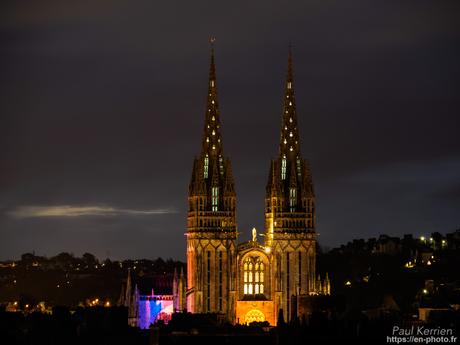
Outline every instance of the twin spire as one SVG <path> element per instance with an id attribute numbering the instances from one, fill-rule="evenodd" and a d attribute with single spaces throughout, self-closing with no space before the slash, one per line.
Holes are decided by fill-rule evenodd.
<path id="1" fill-rule="evenodd" d="M 205 118 L 202 141 L 202 149 L 199 156 L 195 158 L 193 171 L 189 189 L 189 196 L 195 196 L 206 197 L 206 201 L 200 208 L 219 212 L 228 208 L 233 210 L 234 204 L 222 199 L 230 196 L 235 197 L 235 191 L 230 159 L 224 155 L 222 141 L 219 103 L 218 99 L 214 47 L 213 40 L 211 40 L 210 62 L 207 99 L 205 113 Z M 299 197 L 309 193 L 311 183 L 309 170 L 307 162 L 300 157 L 300 145 L 294 89 L 292 53 L 289 47 L 288 61 L 280 136 L 279 156 L 276 160 L 272 161 L 267 188 L 267 195 L 274 193 L 278 195 L 287 193 L 285 205 L 289 205 L 291 213 L 301 204 Z"/>
<path id="2" fill-rule="evenodd" d="M 300 156 L 300 143 L 298 129 L 294 88 L 292 58 L 292 53 L 291 46 L 289 46 L 288 63 L 283 108 L 282 123 L 280 141 L 280 155 L 289 158 L 295 158 Z M 211 52 L 208 88 L 207 103 L 203 138 L 202 153 L 207 154 L 210 156 L 222 155 L 222 139 L 220 131 L 220 114 L 218 102 L 214 48 L 214 39 L 211 39 Z"/>

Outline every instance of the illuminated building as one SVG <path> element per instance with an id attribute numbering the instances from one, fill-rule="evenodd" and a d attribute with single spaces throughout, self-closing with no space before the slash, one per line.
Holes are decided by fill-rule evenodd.
<path id="1" fill-rule="evenodd" d="M 300 152 L 300 141 L 297 118 L 291 53 L 289 53 L 287 78 L 285 90 L 279 153 L 277 158 L 271 161 L 265 199 L 265 224 L 264 243 L 259 243 L 254 228 L 252 240 L 237 244 L 238 235 L 236 219 L 236 195 L 230 159 L 224 155 L 217 87 L 214 51 L 212 47 L 206 111 L 201 152 L 194 160 L 188 199 L 187 238 L 187 311 L 195 313 L 222 313 L 233 323 L 249 323 L 253 321 L 266 321 L 275 325 L 279 310 L 283 311 L 285 320 L 290 320 L 296 311 L 291 310 L 291 296 L 307 296 L 330 293 L 329 277 L 323 282 L 316 278 L 316 242 L 315 197 L 310 169 L 307 160 L 303 159 Z"/>
<path id="2" fill-rule="evenodd" d="M 220 117 L 217 94 L 216 74 L 214 60 L 214 53 L 212 50 L 208 87 L 207 103 L 201 154 L 194 159 L 192 176 L 189 188 L 187 230 L 187 311 L 203 313 L 210 312 L 225 313 L 230 320 L 234 318 L 236 294 L 236 241 L 237 237 L 236 216 L 236 198 L 230 160 L 224 156 L 222 144 Z"/>
<path id="3" fill-rule="evenodd" d="M 152 324 L 160 320 L 166 323 L 170 320 L 174 311 L 184 310 L 185 302 L 185 277 L 182 268 L 179 275 L 175 270 L 173 278 L 172 290 L 165 294 L 158 294 L 154 293 L 154 289 L 150 286 L 151 290 L 151 294 L 141 294 L 137 283 L 135 283 L 130 268 L 128 272 L 126 283 L 122 285 L 122 288 L 118 305 L 127 307 L 128 311 L 128 324 L 133 327 L 147 328 Z"/>

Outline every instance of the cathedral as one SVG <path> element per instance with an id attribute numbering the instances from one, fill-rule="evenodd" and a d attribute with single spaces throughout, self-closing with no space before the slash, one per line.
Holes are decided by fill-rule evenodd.
<path id="1" fill-rule="evenodd" d="M 278 154 L 270 163 L 265 198 L 265 225 L 263 241 L 259 241 L 256 230 L 252 229 L 252 240 L 239 243 L 236 215 L 236 192 L 230 158 L 224 155 L 221 121 L 218 98 L 214 50 L 212 46 L 205 117 L 200 154 L 194 158 L 188 197 L 188 209 L 186 238 L 187 268 L 186 287 L 183 308 L 192 313 L 216 313 L 224 315 L 232 324 L 268 321 L 271 325 L 275 325 L 279 316 L 288 321 L 298 316 L 296 304 L 300 297 L 330 294 L 330 285 L 328 276 L 322 281 L 316 274 L 316 239 L 315 196 L 310 168 L 307 160 L 301 156 L 299 132 L 294 88 L 292 54 L 289 50 L 287 73 L 282 108 L 281 130 Z"/>

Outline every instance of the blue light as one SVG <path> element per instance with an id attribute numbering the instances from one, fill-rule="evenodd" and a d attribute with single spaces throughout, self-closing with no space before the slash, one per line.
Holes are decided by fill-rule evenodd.
<path id="1" fill-rule="evenodd" d="M 173 310 L 173 300 L 164 300 L 153 298 L 141 298 L 139 301 L 139 328 L 144 329 L 149 328 L 150 325 L 161 319 L 167 321 L 169 320 Z"/>

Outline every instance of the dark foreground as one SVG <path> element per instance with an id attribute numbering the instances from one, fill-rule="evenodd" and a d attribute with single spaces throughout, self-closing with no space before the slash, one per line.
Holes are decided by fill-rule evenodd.
<path id="1" fill-rule="evenodd" d="M 312 316 L 308 321 L 297 320 L 288 325 L 284 323 L 277 327 L 270 327 L 263 323 L 249 326 L 234 326 L 222 323 L 209 315 L 175 314 L 168 325 L 159 324 L 147 330 L 129 327 L 127 323 L 127 310 L 121 307 L 107 308 L 80 308 L 71 312 L 68 308 L 53 308 L 53 314 L 32 313 L 27 315 L 21 313 L 0 311 L 0 343 L 16 345 L 92 344 L 109 345 L 128 344 L 150 345 L 189 344 L 252 344 L 326 344 L 333 343 L 386 344 L 394 326 L 406 327 L 417 325 L 406 321 L 398 320 L 390 316 L 371 321 L 350 315 L 345 319 L 329 319 L 323 315 Z M 453 335 L 458 335 L 460 319 L 457 314 L 444 320 L 440 320 L 435 324 L 424 324 L 425 327 L 453 329 Z"/>

